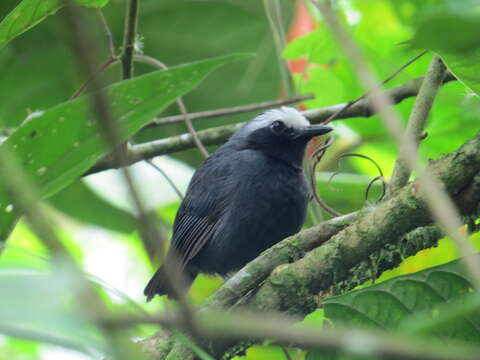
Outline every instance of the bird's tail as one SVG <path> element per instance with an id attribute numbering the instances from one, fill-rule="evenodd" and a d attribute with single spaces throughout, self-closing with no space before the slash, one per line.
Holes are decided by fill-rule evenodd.
<path id="1" fill-rule="evenodd" d="M 183 271 L 177 267 L 172 267 L 168 273 L 162 265 L 156 272 L 149 282 L 144 290 L 144 294 L 147 298 L 147 303 L 156 295 L 168 295 L 168 297 L 175 299 L 185 294 L 188 290 L 198 274 L 197 272 L 190 271 L 184 268 Z M 173 288 L 170 284 L 174 284 Z"/>

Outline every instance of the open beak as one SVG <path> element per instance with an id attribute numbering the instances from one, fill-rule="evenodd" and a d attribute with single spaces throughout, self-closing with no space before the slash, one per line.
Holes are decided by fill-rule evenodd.
<path id="1" fill-rule="evenodd" d="M 309 138 L 313 138 L 313 137 L 325 134 L 333 130 L 331 127 L 322 125 L 312 125 L 307 127 L 300 130 L 297 136 L 298 137 Z"/>

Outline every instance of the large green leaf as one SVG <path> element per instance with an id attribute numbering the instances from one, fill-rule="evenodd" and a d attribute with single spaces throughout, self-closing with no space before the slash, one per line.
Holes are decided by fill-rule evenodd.
<path id="1" fill-rule="evenodd" d="M 435 51 L 441 51 L 449 53 L 467 53 L 480 47 L 480 40 L 479 42 L 480 31 L 478 24 L 480 20 L 480 14 L 465 12 L 440 12 L 431 15 L 419 23 L 414 36 L 411 41 L 412 45 L 419 48 L 428 48 Z M 439 33 L 445 34 L 439 38 Z"/>
<path id="2" fill-rule="evenodd" d="M 21 271 L 10 270 L 0 272 L 0 285 L 4 294 L 9 294 L 0 298 L 0 333 L 7 336 L 35 340 L 41 339 L 46 343 L 51 343 L 87 353 L 89 348 L 95 348 L 101 351 L 104 346 L 103 341 L 88 323 L 88 318 L 81 306 L 77 279 L 67 267 L 62 267 L 60 271 L 53 272 Z"/>
<path id="3" fill-rule="evenodd" d="M 457 54 L 444 53 L 440 52 L 439 54 L 446 64 L 448 68 L 457 78 L 460 81 L 478 95 L 480 95 L 480 48 L 466 54 L 455 55 Z"/>
<path id="4" fill-rule="evenodd" d="M 0 24 L 0 48 L 5 45 L 13 39 L 42 21 L 48 16 L 53 14 L 64 6 L 65 2 L 61 0 L 23 0 L 4 18 Z M 91 7 L 102 7 L 106 5 L 109 0 L 75 0 L 78 4 Z"/>
<path id="5" fill-rule="evenodd" d="M 409 42 L 413 47 L 426 48 L 439 53 L 452 73 L 462 82 L 476 93 L 480 94 L 479 66 L 480 52 L 479 29 L 478 24 L 480 20 L 480 0 L 466 0 L 462 1 L 452 0 L 389 0 L 397 13 L 402 22 L 411 26 L 414 33 Z"/>
<path id="6" fill-rule="evenodd" d="M 89 99 L 86 95 L 74 100 L 60 104 L 40 114 L 17 129 L 1 146 L 7 146 L 18 158 L 22 163 L 26 172 L 38 186 L 42 197 L 47 197 L 59 191 L 88 169 L 102 156 L 106 154 L 108 150 L 104 144 L 90 112 Z M 248 55 L 232 55 L 179 66 L 166 71 L 158 71 L 129 80 L 118 82 L 108 87 L 107 92 L 123 139 L 130 137 L 179 96 L 183 95 L 192 89 L 210 72 L 221 65 L 231 61 L 245 58 Z M 0 239 L 7 237 L 18 211 L 13 209 L 7 195 L 0 190 Z"/>
<path id="7" fill-rule="evenodd" d="M 126 211 L 110 203 L 102 198 L 93 191 L 81 180 L 77 180 L 60 191 L 47 201 L 61 211 L 74 218 L 83 222 L 93 224 L 112 230 L 120 232 L 129 233 L 136 229 L 136 221 L 133 215 Z"/>
<path id="8" fill-rule="evenodd" d="M 464 305 L 473 301 L 469 298 L 473 288 L 461 259 L 409 275 L 400 276 L 375 285 L 324 300 L 323 304 L 326 317 L 338 324 L 350 324 L 388 329 L 412 329 L 411 324 L 420 318 L 424 323 L 426 319 L 438 322 L 439 326 L 432 326 L 430 330 L 425 332 L 453 339 L 469 341 L 480 343 L 480 308 L 477 297 L 476 301 L 477 307 L 460 316 L 455 317 L 451 316 L 453 304 L 461 309 Z M 448 315 L 447 320 L 441 319 Z"/>

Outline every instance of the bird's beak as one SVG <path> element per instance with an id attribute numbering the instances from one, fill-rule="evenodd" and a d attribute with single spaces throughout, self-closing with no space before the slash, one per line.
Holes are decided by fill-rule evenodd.
<path id="1" fill-rule="evenodd" d="M 312 125 L 307 127 L 300 130 L 297 136 L 297 137 L 308 138 L 313 138 L 313 137 L 325 134 L 333 130 L 331 127 L 322 125 Z"/>

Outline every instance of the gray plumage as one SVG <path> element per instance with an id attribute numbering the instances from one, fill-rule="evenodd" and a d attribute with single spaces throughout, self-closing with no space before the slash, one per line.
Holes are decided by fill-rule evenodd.
<path id="1" fill-rule="evenodd" d="M 281 109 L 267 111 L 246 124 L 198 168 L 190 183 L 185 197 L 176 216 L 171 247 L 166 259 L 170 279 L 186 291 L 198 273 L 226 275 L 239 269 L 266 249 L 300 230 L 304 222 L 308 199 L 308 189 L 302 165 L 306 144 L 314 136 L 329 132 L 331 128 L 324 126 L 312 126 L 296 109 L 283 107 Z M 162 266 L 149 282 L 144 292 L 148 302 L 155 294 L 176 296 L 166 280 L 167 272 Z"/>

